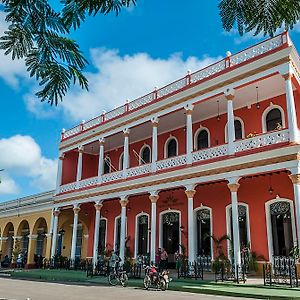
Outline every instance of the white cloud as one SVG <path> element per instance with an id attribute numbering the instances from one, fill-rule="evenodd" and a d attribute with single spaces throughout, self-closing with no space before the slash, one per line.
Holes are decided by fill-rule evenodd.
<path id="1" fill-rule="evenodd" d="M 172 54 L 168 59 L 153 58 L 146 53 L 139 53 L 121 56 L 117 50 L 110 50 L 103 48 L 91 49 L 92 64 L 96 70 L 94 73 L 90 72 L 86 74 L 89 80 L 89 92 L 76 88 L 69 92 L 62 104 L 62 108 L 67 118 L 75 121 L 86 120 L 92 117 L 99 115 L 103 109 L 107 111 L 125 103 L 126 99 L 132 100 L 153 90 L 155 86 L 160 87 L 184 76 L 188 70 L 194 71 L 202 68 L 214 62 L 219 58 L 204 57 L 200 59 L 196 57 L 189 57 L 184 60 L 180 54 Z"/>
<path id="2" fill-rule="evenodd" d="M 0 194 L 16 194 L 19 192 L 19 188 L 16 183 L 11 177 L 3 175 L 5 176 L 1 177 L 0 176 L 1 181 L 0 186 Z"/>
<path id="3" fill-rule="evenodd" d="M 42 155 L 40 147 L 31 136 L 16 135 L 6 139 L 0 139 L 0 166 L 5 169 L 7 176 L 6 184 L 3 184 L 9 192 L 16 190 L 16 184 L 14 184 L 14 176 L 20 175 L 28 179 L 30 184 L 42 191 L 42 190 L 53 189 L 55 186 L 56 178 L 57 160 L 53 160 L 45 157 Z"/>
<path id="4" fill-rule="evenodd" d="M 16 60 L 18 59 L 13 60 L 11 59 L 11 55 L 5 55 L 3 50 L 1 50 L 0 53 L 0 78 L 1 78 L 9 85 L 14 88 L 18 88 L 20 81 L 20 79 L 28 78 L 28 76 L 26 72 L 26 68 L 23 60 Z M 2 36 L 7 28 L 8 23 L 5 20 L 5 13 L 2 11 L 0 11 L 0 36 Z"/>

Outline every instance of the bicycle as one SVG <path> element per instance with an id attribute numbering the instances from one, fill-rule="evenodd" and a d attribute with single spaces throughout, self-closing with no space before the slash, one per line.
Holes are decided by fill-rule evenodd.
<path id="1" fill-rule="evenodd" d="M 164 275 L 155 271 L 154 273 L 154 267 L 147 266 L 143 268 L 145 269 L 145 275 L 143 283 L 144 283 L 144 287 L 147 291 L 150 287 L 157 287 L 155 288 L 162 290 L 160 291 L 164 291 L 168 288 L 169 279 L 167 283 L 167 281 Z"/>
<path id="2" fill-rule="evenodd" d="M 123 286 L 121 287 L 126 287 L 128 284 L 128 277 L 126 273 L 126 271 L 122 271 L 114 269 L 114 271 L 109 274 L 108 279 L 110 285 L 115 286 L 119 283 Z"/>

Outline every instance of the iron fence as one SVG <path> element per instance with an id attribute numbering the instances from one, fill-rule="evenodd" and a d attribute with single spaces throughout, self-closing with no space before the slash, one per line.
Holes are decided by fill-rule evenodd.
<path id="1" fill-rule="evenodd" d="M 203 280 L 203 273 L 204 269 L 203 268 L 203 264 L 200 262 L 195 261 L 195 262 L 192 263 L 187 261 L 186 262 L 182 262 L 178 269 L 178 279 L 181 278 L 187 279 L 188 278 L 200 279 Z"/>

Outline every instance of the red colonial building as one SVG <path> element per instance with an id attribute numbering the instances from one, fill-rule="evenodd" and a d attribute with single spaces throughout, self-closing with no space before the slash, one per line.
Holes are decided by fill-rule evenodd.
<path id="1" fill-rule="evenodd" d="M 124 261 L 125 249 L 129 249 L 132 258 L 149 253 L 152 261 L 159 246 L 165 248 L 169 254 L 169 261 L 174 260 L 174 252 L 186 249 L 189 261 L 194 261 L 200 255 L 210 256 L 212 260 L 216 254 L 211 236 L 218 238 L 226 234 L 233 240 L 233 251 L 229 251 L 230 243 L 225 251 L 239 265 L 241 261 L 241 248 L 249 246 L 251 250 L 271 261 L 274 255 L 288 255 L 292 247 L 300 243 L 300 172 L 299 167 L 300 77 L 300 62 L 298 54 L 286 32 L 235 54 L 227 53 L 227 57 L 195 73 L 189 73 L 184 77 L 137 99 L 68 130 L 63 130 L 59 147 L 59 163 L 52 224 L 52 247 L 51 256 L 66 249 L 61 246 L 69 244 L 68 255 L 73 259 L 77 256 L 91 257 L 96 264 L 98 255 L 106 248 L 118 250 Z M 80 253 L 82 234 L 87 241 L 85 253 Z M 62 242 L 61 230 L 71 232 L 67 241 Z"/>

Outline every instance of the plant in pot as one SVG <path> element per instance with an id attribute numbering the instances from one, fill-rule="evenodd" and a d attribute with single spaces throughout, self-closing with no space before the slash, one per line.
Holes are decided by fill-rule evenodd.
<path id="1" fill-rule="evenodd" d="M 213 272 L 217 272 L 222 269 L 226 270 L 227 269 L 231 267 L 231 265 L 230 261 L 226 255 L 225 255 L 223 247 L 224 241 L 231 241 L 230 237 L 228 235 L 224 235 L 218 238 L 217 237 L 212 235 L 211 237 L 213 241 L 215 250 L 215 258 L 212 264 L 212 270 Z"/>

